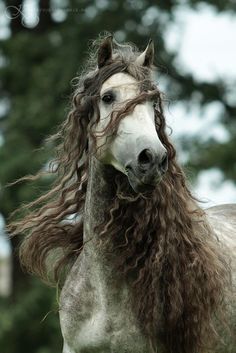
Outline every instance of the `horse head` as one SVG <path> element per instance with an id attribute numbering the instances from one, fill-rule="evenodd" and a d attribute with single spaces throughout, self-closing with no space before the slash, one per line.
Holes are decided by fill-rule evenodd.
<path id="1" fill-rule="evenodd" d="M 97 93 L 97 100 L 98 110 L 93 116 L 91 125 L 96 147 L 96 156 L 103 164 L 112 166 L 119 171 L 126 175 L 132 188 L 137 192 L 153 191 L 168 167 L 168 154 L 163 142 L 158 134 L 159 126 L 159 118 L 156 109 L 156 100 L 159 93 L 155 85 L 149 78 L 153 61 L 154 53 L 153 41 L 149 41 L 148 45 L 144 52 L 133 57 L 129 67 L 122 66 L 122 61 L 112 49 L 112 38 L 108 37 L 101 44 L 98 51 L 98 72 L 100 71 L 104 77 Z M 117 63 L 121 65 L 120 71 L 113 73 L 112 68 L 117 68 Z M 132 75 L 132 67 L 139 73 L 139 75 Z M 106 68 L 110 74 L 104 75 Z"/>

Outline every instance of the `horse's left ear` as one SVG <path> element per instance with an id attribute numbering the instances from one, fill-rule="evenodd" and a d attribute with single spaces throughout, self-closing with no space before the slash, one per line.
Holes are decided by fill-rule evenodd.
<path id="1" fill-rule="evenodd" d="M 102 67 L 111 61 L 112 57 L 112 43 L 113 37 L 111 36 L 109 36 L 105 38 L 101 44 L 98 50 L 98 56 L 97 61 L 98 59 L 98 68 L 100 68 Z"/>
<path id="2" fill-rule="evenodd" d="M 146 48 L 143 53 L 139 55 L 135 61 L 135 63 L 141 66 L 145 66 L 149 67 L 153 64 L 154 58 L 154 44 L 152 39 L 150 39 L 148 44 Z"/>

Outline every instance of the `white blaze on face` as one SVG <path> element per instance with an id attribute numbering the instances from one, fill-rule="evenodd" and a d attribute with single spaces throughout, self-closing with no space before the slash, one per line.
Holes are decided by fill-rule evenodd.
<path id="1" fill-rule="evenodd" d="M 121 109 L 128 101 L 133 99 L 140 94 L 139 86 L 136 80 L 128 74 L 124 73 L 116 73 L 104 82 L 101 89 L 99 106 L 100 112 L 100 120 L 95 129 L 96 140 L 98 149 L 97 152 L 97 158 L 107 164 L 111 164 L 117 169 L 126 174 L 125 168 L 125 164 L 131 161 L 131 159 L 136 157 L 144 140 L 153 148 L 158 151 L 164 149 L 164 148 L 159 139 L 155 128 L 154 111 L 152 102 L 148 101 L 141 104 L 136 105 L 132 113 L 126 116 L 121 120 L 115 137 L 110 138 L 106 136 L 102 136 L 103 131 L 109 123 L 112 111 Z M 108 94 L 112 94 L 113 98 L 113 103 L 105 103 L 102 98 Z M 148 148 L 148 146 L 143 146 L 143 148 Z"/>

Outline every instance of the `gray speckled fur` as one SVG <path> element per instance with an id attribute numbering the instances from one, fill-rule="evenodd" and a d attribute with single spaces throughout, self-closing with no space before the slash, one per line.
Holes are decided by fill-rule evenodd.
<path id="1" fill-rule="evenodd" d="M 87 243 L 84 247 L 83 251 L 73 266 L 68 276 L 61 294 L 60 305 L 60 317 L 62 332 L 64 339 L 64 348 L 63 353 L 134 353 L 140 353 L 149 352 L 148 343 L 142 335 L 132 312 L 131 308 L 129 291 L 125 283 L 117 282 L 116 275 L 112 269 L 112 263 L 98 249 L 96 240 L 99 235 L 93 232 L 93 229 L 96 224 L 101 222 L 104 216 L 104 210 L 109 202 L 109 186 L 103 177 L 104 167 L 93 157 L 90 164 L 90 170 L 85 209 L 85 229 L 84 238 Z"/>
<path id="2" fill-rule="evenodd" d="M 147 353 L 151 352 L 147 339 L 141 334 L 139 327 L 131 309 L 129 289 L 125 283 L 118 278 L 112 267 L 112 263 L 98 248 L 96 244 L 99 234 L 94 233 L 93 229 L 97 222 L 101 222 L 104 216 L 104 210 L 109 202 L 109 186 L 104 177 L 104 167 L 93 157 L 90 162 L 89 180 L 86 198 L 85 217 L 85 229 L 84 236 L 86 244 L 81 254 L 73 266 L 68 276 L 61 294 L 60 303 L 60 320 L 64 343 L 63 353 Z M 229 252 L 234 258 L 235 264 L 236 236 L 236 204 L 211 208 L 207 211 L 208 219 L 224 243 L 229 246 Z"/>

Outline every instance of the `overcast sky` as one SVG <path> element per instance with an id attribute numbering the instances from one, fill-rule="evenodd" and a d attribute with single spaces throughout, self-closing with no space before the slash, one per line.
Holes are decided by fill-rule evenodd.
<path id="1" fill-rule="evenodd" d="M 213 7 L 206 5 L 200 5 L 197 11 L 188 9 L 184 6 L 180 6 L 176 12 L 175 22 L 173 22 L 168 31 L 166 40 L 169 49 L 172 50 L 178 49 L 179 54 L 176 60 L 177 65 L 185 72 L 191 72 L 199 81 L 213 81 L 217 78 L 220 78 L 229 84 L 229 100 L 236 100 L 236 96 L 233 85 L 236 79 L 236 16 L 229 13 L 219 14 L 215 11 Z M 184 135 L 188 134 L 193 135 L 199 135 L 203 139 L 213 136 L 224 143 L 228 138 L 228 134 L 224 127 L 217 121 L 222 107 L 219 101 L 208 105 L 204 118 L 197 107 L 193 107 L 192 111 L 186 112 L 184 108 L 180 103 L 172 104 L 167 113 L 168 124 L 173 128 L 173 139 L 177 141 Z M 198 183 L 194 190 L 197 196 L 206 202 L 204 207 L 221 203 L 236 202 L 236 189 L 231 181 L 223 181 L 223 175 L 219 170 L 215 169 L 201 172 L 198 179 Z M 0 39 L 8 34 L 6 28 L 7 20 L 1 11 L 0 20 Z M 8 253 L 9 249 L 7 242 L 0 236 L 0 255 Z M 0 221 L 0 226 L 4 223 Z"/>

